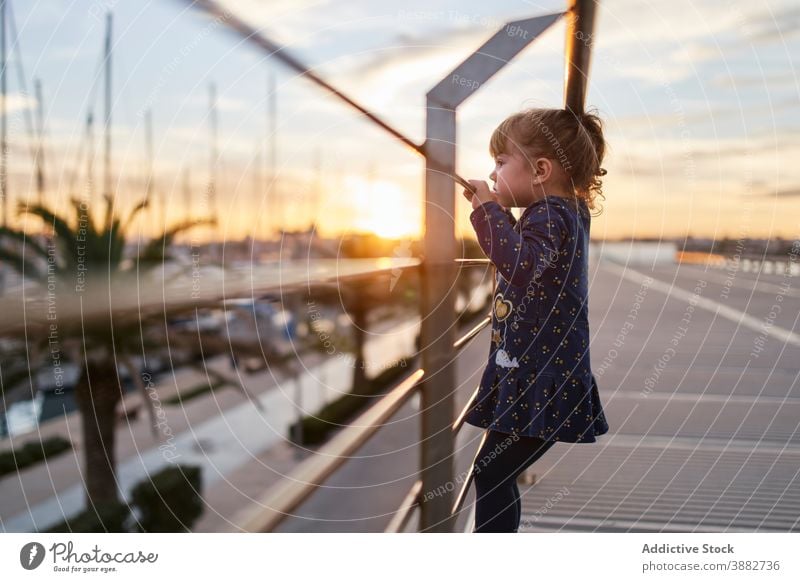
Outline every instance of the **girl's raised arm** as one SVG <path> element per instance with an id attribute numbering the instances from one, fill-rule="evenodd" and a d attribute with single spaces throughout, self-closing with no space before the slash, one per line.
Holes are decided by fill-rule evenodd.
<path id="1" fill-rule="evenodd" d="M 569 228 L 562 208 L 557 204 L 541 204 L 523 214 L 520 234 L 515 230 L 508 214 L 498 202 L 490 201 L 481 205 L 470 214 L 470 220 L 477 234 L 478 243 L 504 279 L 516 286 L 523 286 L 541 277 L 544 270 L 555 265 L 558 259 L 560 250 L 568 236 Z"/>

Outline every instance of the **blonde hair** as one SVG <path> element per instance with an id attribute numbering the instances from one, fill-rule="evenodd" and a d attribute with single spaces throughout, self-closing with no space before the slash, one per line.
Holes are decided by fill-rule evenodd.
<path id="1" fill-rule="evenodd" d="M 519 148 L 528 159 L 532 160 L 538 155 L 546 155 L 559 163 L 570 180 L 577 198 L 582 199 L 589 209 L 596 209 L 596 196 L 603 197 L 601 177 L 607 173 L 600 165 L 604 157 L 606 145 L 603 135 L 603 123 L 595 111 L 577 114 L 565 109 L 530 108 L 514 114 L 502 121 L 491 136 L 489 150 L 493 158 L 503 153 L 509 154 L 509 142 Z"/>

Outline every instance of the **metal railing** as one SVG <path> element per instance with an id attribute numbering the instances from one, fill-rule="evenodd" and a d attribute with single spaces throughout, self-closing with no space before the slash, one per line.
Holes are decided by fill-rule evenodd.
<path id="1" fill-rule="evenodd" d="M 455 383 L 454 356 L 490 323 L 491 317 L 487 316 L 460 338 L 454 340 L 452 334 L 455 272 L 461 267 L 487 264 L 489 260 L 455 259 L 454 184 L 470 187 L 455 171 L 455 113 L 458 106 L 509 60 L 564 14 L 557 13 L 508 24 L 453 71 L 461 77 L 479 80 L 467 92 L 445 78 L 427 94 L 426 142 L 418 144 L 321 78 L 280 46 L 266 39 L 262 33 L 233 16 L 223 20 L 233 30 L 354 109 L 388 133 L 426 158 L 425 233 L 421 266 L 421 338 L 423 365 L 320 449 L 320 454 L 301 463 L 293 473 L 265 494 L 259 509 L 243 513 L 235 524 L 247 531 L 272 531 L 357 449 L 373 436 L 384 421 L 418 391 L 421 395 L 421 475 L 405 496 L 386 531 L 402 531 L 416 510 L 420 510 L 419 531 L 451 531 L 471 483 L 472 471 L 454 501 L 449 493 L 425 500 L 422 491 L 431 491 L 453 480 L 454 443 L 475 394 L 453 422 L 452 415 Z M 564 107 L 574 111 L 583 111 L 588 81 L 596 0 L 568 0 Z M 211 0 L 194 0 L 193 4 L 213 14 L 220 14 L 219 8 Z M 424 383 L 423 377 L 436 378 L 436 383 Z"/>
<path id="2" fill-rule="evenodd" d="M 273 532 L 301 504 L 379 430 L 388 419 L 419 391 L 425 371 L 419 368 L 400 381 L 384 396 L 318 450 L 315 455 L 304 460 L 284 479 L 266 492 L 257 504 L 257 508 L 249 508 L 239 513 L 232 521 L 234 531 L 261 532 Z M 421 508 L 423 496 L 423 480 L 419 479 L 413 483 L 384 532 L 397 532 L 404 531 L 415 512 Z M 454 353 L 459 352 L 491 322 L 491 316 L 487 315 L 454 342 L 452 348 Z M 453 440 L 462 427 L 467 413 L 476 394 L 476 389 L 450 428 Z M 470 485 L 471 472 L 450 512 L 450 517 L 455 518 L 462 506 Z M 462 266 L 491 266 L 489 259 L 459 259 L 455 262 Z M 487 437 L 485 433 L 480 443 Z"/>
<path id="3" fill-rule="evenodd" d="M 245 532 L 266 532 L 274 530 L 289 514 L 311 495 L 332 473 L 348 460 L 349 456 L 356 451 L 404 404 L 416 393 L 424 373 L 423 369 L 418 369 L 401 382 L 348 426 L 319 449 L 315 455 L 300 463 L 287 478 L 279 482 L 259 503 L 260 507 L 255 510 L 247 510 L 234 520 Z"/>
<path id="4" fill-rule="evenodd" d="M 285 290 L 366 277 L 400 268 L 420 268 L 422 366 L 397 383 L 388 393 L 319 449 L 317 454 L 300 463 L 292 473 L 265 493 L 258 507 L 241 512 L 234 521 L 235 529 L 262 532 L 273 531 L 356 451 L 368 441 L 393 414 L 418 393 L 421 397 L 420 477 L 404 497 L 386 531 L 402 531 L 416 511 L 420 511 L 419 531 L 451 531 L 471 483 L 472 472 L 454 501 L 450 492 L 428 501 L 423 494 L 453 481 L 454 444 L 477 390 L 457 417 L 453 419 L 455 380 L 454 360 L 458 353 L 492 321 L 490 313 L 458 339 L 453 338 L 454 284 L 459 268 L 490 265 L 488 259 L 456 259 L 454 183 L 471 188 L 455 171 L 455 115 L 457 107 L 500 68 L 564 14 L 568 16 L 565 108 L 583 110 L 592 42 L 595 0 L 570 0 L 568 11 L 509 23 L 454 71 L 470 73 L 472 90 L 445 79 L 427 94 L 426 141 L 419 145 L 328 83 L 259 32 L 231 14 L 219 21 L 330 93 L 425 158 L 426 164 L 425 234 L 422 261 L 393 262 L 383 267 L 357 268 L 344 275 L 338 265 L 335 270 L 297 273 L 287 279 L 285 272 L 265 273 L 260 283 L 254 284 L 253 276 L 204 285 L 202 294 L 187 293 L 186 284 L 165 285 L 158 296 L 152 296 L 143 301 L 138 281 L 129 286 L 122 282 L 117 293 L 103 288 L 98 296 L 78 296 L 73 305 L 61 307 L 61 318 L 106 318 L 113 312 L 115 322 L 193 309 L 238 297 L 252 297 L 271 290 Z M 47 324 L 46 300 L 0 299 L 0 334 L 12 333 Z M 211 0 L 192 0 L 193 5 L 218 16 L 224 13 Z"/>
<path id="5" fill-rule="evenodd" d="M 456 355 L 492 321 L 489 314 L 457 340 L 453 336 L 456 273 L 462 267 L 490 265 L 488 259 L 455 259 L 454 184 L 469 185 L 455 173 L 455 109 L 472 93 L 459 90 L 460 85 L 449 83 L 459 93 L 449 93 L 447 83 L 441 83 L 428 93 L 427 137 L 423 145 L 414 142 L 312 72 L 280 47 L 235 17 L 226 17 L 222 22 L 338 98 L 426 158 L 425 236 L 422 262 L 409 261 L 400 268 L 420 268 L 422 366 L 397 383 L 388 393 L 319 449 L 317 454 L 300 463 L 292 473 L 265 493 L 258 507 L 241 512 L 233 522 L 237 530 L 265 532 L 274 530 L 281 523 L 379 430 L 383 423 L 415 395 L 421 395 L 420 477 L 407 492 L 386 531 L 402 531 L 416 511 L 420 512 L 418 531 L 451 531 L 471 483 L 472 472 L 454 501 L 450 492 L 427 501 L 423 493 L 453 481 L 454 442 L 476 393 L 453 421 Z M 202 295 L 189 294 L 179 283 L 143 304 L 138 285 L 113 293 L 103 292 L 104 298 L 79 297 L 72 314 L 76 317 L 122 317 L 139 318 L 194 308 L 241 296 L 250 297 L 271 289 L 306 288 L 320 282 L 338 283 L 348 278 L 369 277 L 398 267 L 395 263 L 383 268 L 356 269 L 344 276 L 338 268 L 331 272 L 297 274 L 296 280 L 288 281 L 282 272 L 276 273 L 276 281 L 253 284 L 252 276 L 235 282 L 236 290 L 230 290 L 231 280 L 219 286 L 205 286 Z M 595 5 L 595 0 L 571 0 L 568 14 L 565 107 L 582 111 L 586 92 Z M 558 13 L 510 23 L 455 70 L 469 70 L 475 79 L 487 79 L 563 14 Z M 46 324 L 45 302 L 19 305 L 11 298 L 0 303 L 6 316 L 0 322 L 0 333 L 15 333 L 29 326 Z M 207 0 L 193 0 L 193 5 L 219 15 L 217 4 Z"/>

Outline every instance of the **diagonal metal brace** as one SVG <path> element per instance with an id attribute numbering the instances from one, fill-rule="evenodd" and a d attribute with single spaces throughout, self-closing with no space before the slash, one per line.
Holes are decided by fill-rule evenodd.
<path id="1" fill-rule="evenodd" d="M 559 12 L 533 18 L 520 20 L 507 23 L 486 42 L 427 93 L 428 101 L 447 109 L 455 109 L 492 77 L 503 68 L 517 55 L 561 17 L 566 13 Z"/>

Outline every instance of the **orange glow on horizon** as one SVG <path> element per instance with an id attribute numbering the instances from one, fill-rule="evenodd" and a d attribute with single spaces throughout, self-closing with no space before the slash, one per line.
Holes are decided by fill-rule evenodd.
<path id="1" fill-rule="evenodd" d="M 345 180 L 346 190 L 351 195 L 352 205 L 352 221 L 350 225 L 352 231 L 368 231 L 387 239 L 420 237 L 420 222 L 419 205 L 411 199 L 409 193 L 393 182 L 383 181 L 369 181 L 353 175 Z"/>

